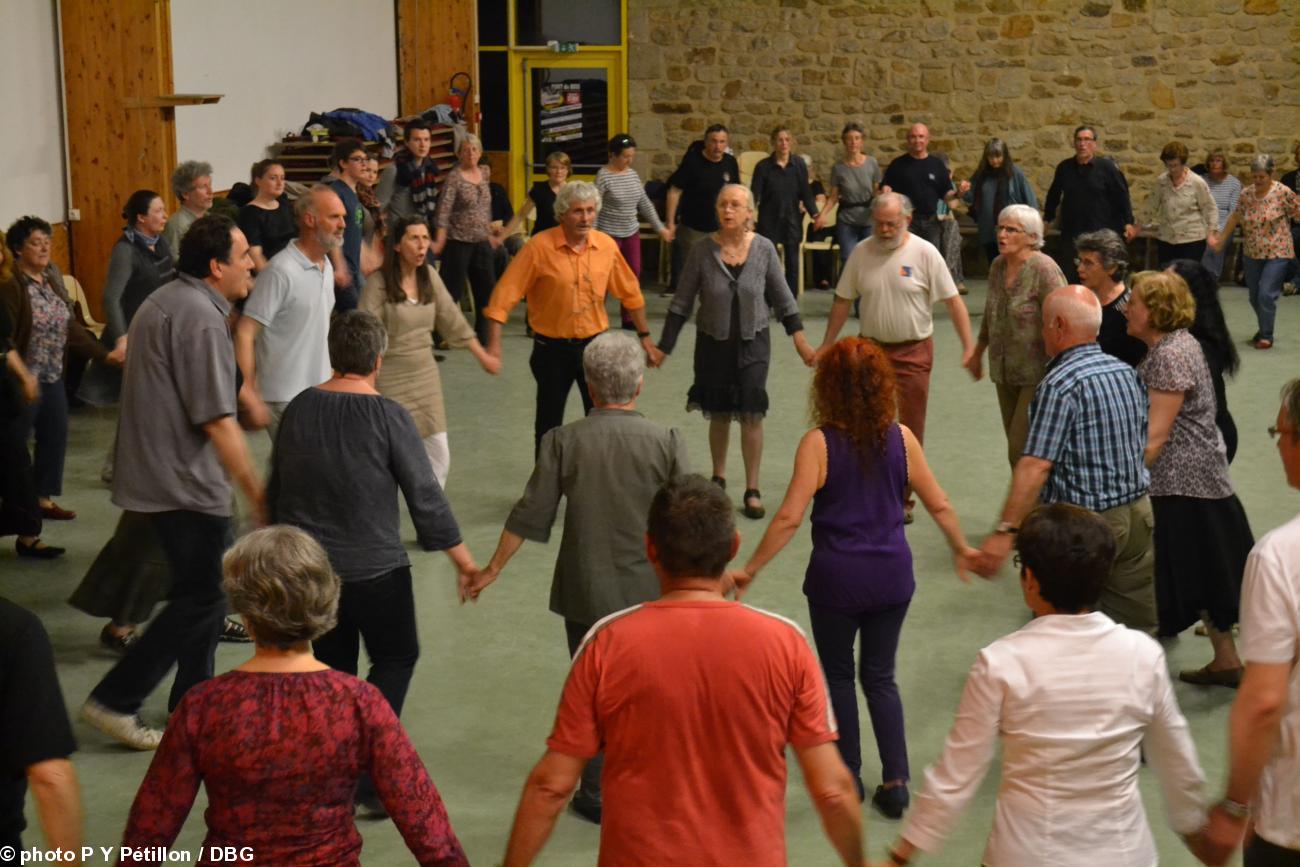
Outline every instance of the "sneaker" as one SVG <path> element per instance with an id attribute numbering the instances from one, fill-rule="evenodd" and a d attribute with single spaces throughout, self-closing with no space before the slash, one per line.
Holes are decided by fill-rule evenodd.
<path id="1" fill-rule="evenodd" d="M 878 786 L 871 800 L 873 806 L 886 818 L 895 820 L 901 819 L 910 802 L 910 797 L 906 784 L 887 788 L 883 785 Z"/>
<path id="2" fill-rule="evenodd" d="M 144 751 L 157 749 L 164 731 L 147 727 L 137 714 L 126 714 L 113 711 L 89 697 L 81 708 L 82 718 L 99 730 L 132 749 Z"/>

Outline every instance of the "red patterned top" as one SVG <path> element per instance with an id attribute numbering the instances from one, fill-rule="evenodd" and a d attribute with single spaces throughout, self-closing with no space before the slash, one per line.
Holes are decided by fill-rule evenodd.
<path id="1" fill-rule="evenodd" d="M 360 775 L 369 770 L 382 802 L 420 865 L 468 865 L 467 858 L 451 827 L 444 804 L 404 730 L 378 689 L 350 675 L 326 669 L 315 673 L 277 674 L 233 671 L 191 688 L 170 718 L 160 746 L 132 806 L 123 844 L 129 847 L 170 847 L 183 825 L 202 781 L 210 804 L 204 816 L 209 830 L 196 863 L 208 866 L 210 847 L 252 847 L 255 863 L 283 867 L 347 867 L 360 864 L 362 840 L 353 822 L 353 794 Z"/>

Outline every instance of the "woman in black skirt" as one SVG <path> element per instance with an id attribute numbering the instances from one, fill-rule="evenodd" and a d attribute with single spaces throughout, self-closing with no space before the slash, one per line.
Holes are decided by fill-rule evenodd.
<path id="1" fill-rule="evenodd" d="M 694 357 L 694 382 L 689 391 L 687 409 L 699 409 L 710 422 L 709 438 L 714 482 L 725 488 L 726 464 L 731 422 L 740 422 L 741 446 L 746 478 L 742 512 L 753 520 L 765 514 L 758 486 L 763 437 L 762 420 L 768 408 L 766 382 L 770 358 L 769 309 L 774 311 L 806 365 L 812 366 L 814 351 L 804 335 L 797 304 L 787 284 L 775 246 L 753 231 L 755 207 L 750 189 L 738 184 L 723 186 L 716 201 L 720 230 L 696 244 L 690 251 L 668 313 L 659 347 L 666 355 L 672 352 L 683 324 L 690 318 L 698 296 L 700 306 Z"/>
<path id="2" fill-rule="evenodd" d="M 1129 334 L 1145 342 L 1149 350 L 1136 370 L 1149 391 L 1150 409 L 1146 462 L 1151 472 L 1150 492 L 1154 517 L 1155 577 L 1160 636 L 1175 636 L 1199 620 L 1204 622 L 1214 650 L 1214 659 L 1203 668 L 1179 673 L 1182 681 L 1202 685 L 1238 686 L 1243 668 L 1233 640 L 1232 627 L 1237 621 L 1242 574 L 1254 540 L 1247 519 L 1230 481 L 1224 439 L 1215 421 L 1216 404 L 1213 380 L 1203 349 L 1188 330 L 1195 318 L 1195 302 L 1185 280 L 1172 271 L 1139 273 L 1132 279 L 1132 294 L 1127 310 Z"/>

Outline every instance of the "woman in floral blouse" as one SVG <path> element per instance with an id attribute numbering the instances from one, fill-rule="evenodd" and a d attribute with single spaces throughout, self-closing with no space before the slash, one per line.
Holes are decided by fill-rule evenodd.
<path id="1" fill-rule="evenodd" d="M 1261 154 L 1252 159 L 1251 170 L 1253 184 L 1242 191 L 1238 205 L 1212 246 L 1216 251 L 1222 249 L 1225 239 L 1231 236 L 1239 221 L 1243 227 L 1245 261 L 1244 270 L 1251 305 L 1257 316 L 1258 330 L 1251 342 L 1257 350 L 1272 348 L 1276 307 L 1290 260 L 1296 255 L 1290 228 L 1290 219 L 1300 220 L 1300 195 L 1272 179 L 1275 166 L 1272 156 Z"/>
<path id="2" fill-rule="evenodd" d="M 471 134 L 465 134 L 457 149 L 458 165 L 448 172 L 441 191 L 435 216 L 436 236 L 431 248 L 435 255 L 441 257 L 441 276 L 453 299 L 459 303 L 468 280 L 474 300 L 476 334 L 481 343 L 487 343 L 487 326 L 481 310 L 488 304 L 496 279 L 493 248 L 501 243 L 490 232 L 491 213 L 490 168 L 479 163 L 483 150 L 479 139 Z"/>
<path id="3" fill-rule="evenodd" d="M 988 275 L 988 295 L 976 350 L 967 367 L 976 380 L 982 376 L 983 352 L 989 349 L 989 373 L 996 387 L 1007 444 L 1009 461 L 1013 467 L 1020 456 L 1028 431 L 1028 408 L 1038 382 L 1044 375 L 1047 357 L 1042 337 L 1042 302 L 1049 293 L 1067 282 L 1059 266 L 1043 251 L 1043 223 L 1039 211 L 1028 205 L 1016 204 L 1005 207 L 998 216 L 996 230 L 999 254 L 993 261 Z"/>
<path id="4" fill-rule="evenodd" d="M 468 865 L 437 790 L 390 705 L 374 686 L 324 665 L 313 656 L 310 643 L 335 625 L 340 584 L 322 547 L 305 532 L 288 526 L 272 526 L 244 536 L 223 558 L 224 587 L 256 643 L 253 657 L 232 671 L 189 690 L 168 721 L 162 741 L 132 805 L 123 843 L 127 847 L 170 847 L 183 827 L 201 783 L 207 789 L 206 836 L 201 852 L 219 854 L 221 847 L 251 848 L 259 863 L 288 867 L 329 864 L 344 867 L 359 865 L 362 841 L 353 821 L 353 795 L 360 775 L 367 772 L 411 853 L 419 865 Z M 215 863 L 201 854 L 198 865 Z"/>

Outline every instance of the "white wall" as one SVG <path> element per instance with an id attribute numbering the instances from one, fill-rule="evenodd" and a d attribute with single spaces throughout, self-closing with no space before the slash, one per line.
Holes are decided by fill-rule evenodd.
<path id="1" fill-rule="evenodd" d="M 179 93 L 221 93 L 224 99 L 213 105 L 181 107 L 176 110 L 177 159 L 204 159 L 214 166 L 214 188 L 226 189 L 239 180 L 247 182 L 249 165 L 265 156 L 268 146 L 304 125 L 310 112 L 353 106 L 391 119 L 398 112 L 395 8 L 390 0 L 174 0 L 171 7 L 174 88 Z"/>
<path id="2" fill-rule="evenodd" d="M 52 0 L 0 0 L 0 89 L 4 134 L 0 136 L 0 230 L 24 214 L 35 214 L 55 223 L 65 219 L 66 179 L 64 170 L 56 18 Z"/>

